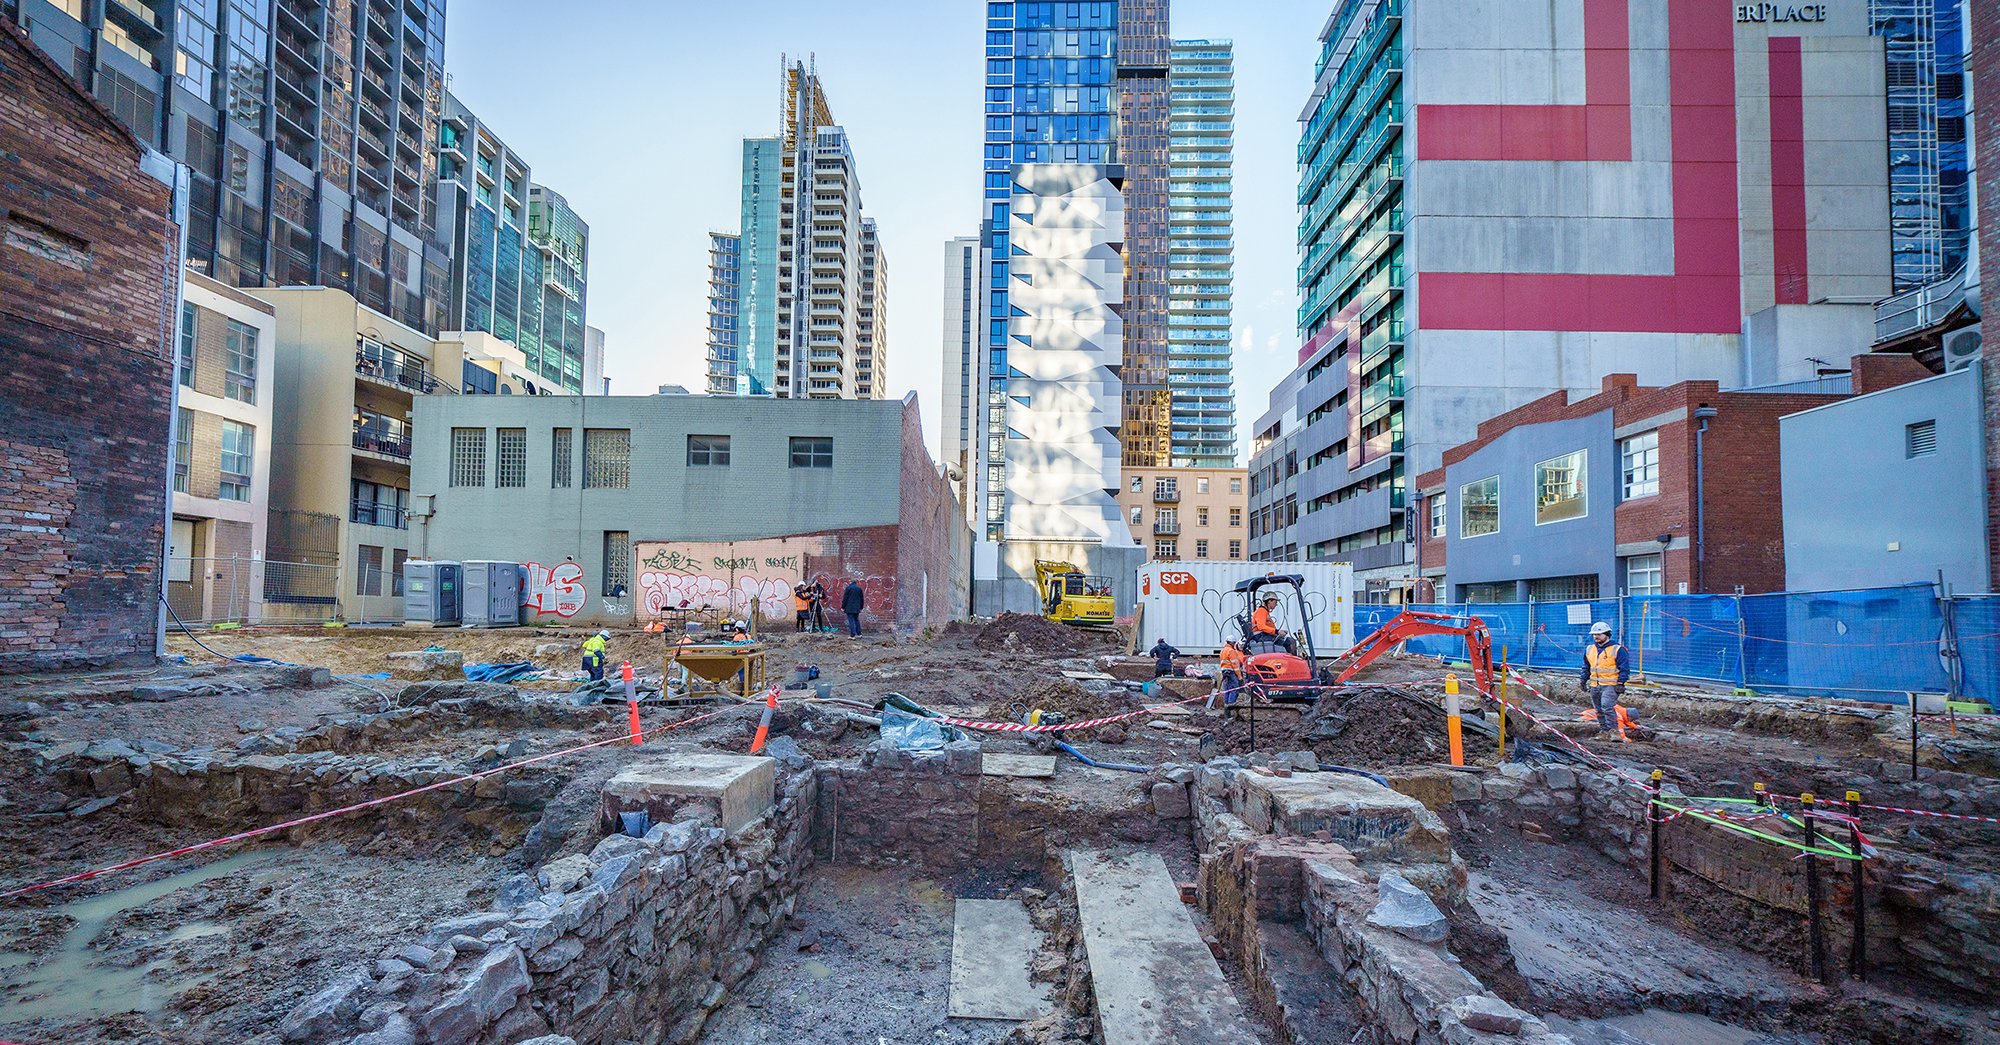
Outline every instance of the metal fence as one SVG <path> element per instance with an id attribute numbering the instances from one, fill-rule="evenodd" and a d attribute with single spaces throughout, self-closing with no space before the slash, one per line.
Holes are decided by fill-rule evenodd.
<path id="1" fill-rule="evenodd" d="M 340 571 L 337 565 L 271 561 L 246 557 L 214 558 L 176 557 L 168 559 L 167 599 L 175 614 L 185 624 L 242 623 L 320 623 L 336 619 L 339 613 Z"/>
<path id="2" fill-rule="evenodd" d="M 1510 663 L 1541 668 L 1578 669 L 1591 624 L 1600 620 L 1613 625 L 1615 637 L 1630 650 L 1634 675 L 1706 680 L 1753 690 L 1901 702 L 1909 692 L 1940 693 L 2000 703 L 2000 596 L 1989 594 L 1941 594 L 1936 586 L 1920 584 L 1890 588 L 1755 595 L 1661 595 L 1561 602 L 1421 604 L 1407 608 L 1477 617 L 1489 625 L 1497 657 L 1504 650 Z M 1409 641 L 1408 651 L 1457 659 L 1466 656 L 1462 639 L 1429 637 Z M 1395 615 L 1401 607 L 1356 605 L 1356 638 L 1365 637 Z"/>

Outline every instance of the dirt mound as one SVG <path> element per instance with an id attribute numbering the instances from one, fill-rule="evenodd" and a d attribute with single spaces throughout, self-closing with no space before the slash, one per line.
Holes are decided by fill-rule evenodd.
<path id="1" fill-rule="evenodd" d="M 1024 711 L 1036 709 L 1060 713 L 1069 721 L 1078 721 L 1117 714 L 1135 709 L 1136 704 L 1117 701 L 1116 695 L 1104 696 L 1093 694 L 1068 678 L 1056 677 L 1031 681 L 1011 698 L 998 700 L 989 705 L 986 712 L 991 721 L 1018 721 Z"/>
<path id="2" fill-rule="evenodd" d="M 978 631 L 972 642 L 977 648 L 990 651 L 1015 650 L 1055 656 L 1072 656 L 1109 650 L 1117 643 L 1117 637 L 1111 633 L 1091 631 L 1028 614 L 1003 613 Z"/>
<path id="3" fill-rule="evenodd" d="M 1392 688 L 1371 688 L 1331 695 L 1301 713 L 1290 708 L 1257 710 L 1255 749 L 1267 752 L 1311 749 L 1325 762 L 1365 768 L 1381 768 L 1439 762 L 1448 758 L 1442 712 L 1421 699 Z M 1239 754 L 1252 750 L 1249 724 L 1241 714 L 1215 729 L 1222 751 Z"/>

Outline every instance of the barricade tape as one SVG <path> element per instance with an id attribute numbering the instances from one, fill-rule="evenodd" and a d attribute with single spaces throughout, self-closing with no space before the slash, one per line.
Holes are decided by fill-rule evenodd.
<path id="1" fill-rule="evenodd" d="M 1180 706 L 1210 699 L 1214 693 L 1205 693 L 1178 702 L 1144 707 L 1131 712 L 1079 722 L 1048 725 L 1031 725 L 1024 723 L 995 722 L 940 716 L 933 717 L 929 720 L 983 732 L 1054 733 L 1086 729 L 1145 715 L 1156 714 L 1160 708 Z"/>
<path id="2" fill-rule="evenodd" d="M 632 732 L 623 729 L 612 737 L 536 756 L 486 770 L 432 783 L 406 791 L 241 832 L 30 885 L 16 887 L 0 893 L 0 901 L 49 888 L 83 882 L 108 874 L 257 838 L 326 819 L 381 806 L 418 795 L 479 780 L 541 762 L 595 748 L 632 742 Z M 645 731 L 642 736 L 668 731 L 749 707 L 759 707 L 763 705 L 741 704 L 664 724 Z"/>

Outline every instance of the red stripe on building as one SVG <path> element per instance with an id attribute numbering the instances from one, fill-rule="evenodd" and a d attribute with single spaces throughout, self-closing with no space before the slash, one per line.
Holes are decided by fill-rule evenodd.
<path id="1" fill-rule="evenodd" d="M 1629 0 L 1583 0 L 1585 47 L 1585 102 L 1581 105 L 1418 105 L 1418 160 L 1631 160 L 1632 134 L 1630 112 L 1631 86 Z"/>
<path id="2" fill-rule="evenodd" d="M 1801 37 L 1773 37 L 1769 38 L 1770 164 L 1774 258 L 1774 296 L 1778 304 L 1805 304 L 1809 299 L 1809 262 L 1808 257 L 1803 85 Z"/>
<path id="3" fill-rule="evenodd" d="M 1674 275 L 1425 272 L 1418 275 L 1418 324 L 1425 329 L 1511 330 L 1611 332 L 1739 333 L 1741 324 L 1741 270 L 1737 182 L 1733 10 L 1730 0 L 1668 0 Z M 1420 142 L 1429 127 L 1419 126 Z"/>

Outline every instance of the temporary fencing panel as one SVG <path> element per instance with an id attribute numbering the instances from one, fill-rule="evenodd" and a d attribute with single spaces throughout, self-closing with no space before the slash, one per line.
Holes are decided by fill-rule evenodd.
<path id="1" fill-rule="evenodd" d="M 172 557 L 167 562 L 166 597 L 174 615 L 185 624 L 243 623 L 320 623 L 338 618 L 339 568 L 334 565 L 271 561 L 245 557 L 213 558 Z"/>
<path id="2" fill-rule="evenodd" d="M 1578 669 L 1592 623 L 1605 620 L 1628 650 L 1635 675 L 1699 679 L 1757 690 L 1902 702 L 1908 692 L 1951 693 L 1992 701 L 2000 698 L 2000 596 L 1986 594 L 1939 597 L 1933 586 L 1920 584 L 1892 588 L 1757 595 L 1666 595 L 1572 602 L 1437 604 L 1355 607 L 1357 638 L 1371 634 L 1404 608 L 1477 618 L 1488 624 L 1497 658 L 1504 647 L 1510 663 L 1550 669 Z M 1407 652 L 1459 660 L 1467 655 L 1461 638 L 1426 636 L 1406 643 Z"/>

